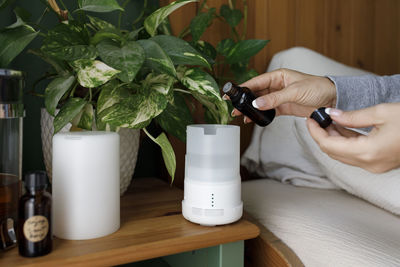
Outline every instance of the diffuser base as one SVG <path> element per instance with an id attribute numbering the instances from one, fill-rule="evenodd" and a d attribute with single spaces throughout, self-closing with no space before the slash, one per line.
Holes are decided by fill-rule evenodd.
<path id="1" fill-rule="evenodd" d="M 206 208 L 199 208 L 189 204 L 187 201 L 183 200 L 182 203 L 182 213 L 185 219 L 195 223 L 207 226 L 211 226 L 229 224 L 234 222 L 238 220 L 242 217 L 243 211 L 243 203 L 235 207 L 229 208 L 210 209 Z"/>

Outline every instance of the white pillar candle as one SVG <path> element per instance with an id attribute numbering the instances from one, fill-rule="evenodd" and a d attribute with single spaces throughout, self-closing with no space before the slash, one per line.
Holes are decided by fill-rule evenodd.
<path id="1" fill-rule="evenodd" d="M 120 226 L 119 151 L 119 137 L 117 133 L 97 131 L 75 132 L 59 133 L 53 136 L 52 188 L 54 221 L 53 225 L 55 236 L 65 239 L 78 240 L 97 238 L 110 234 L 118 230 Z"/>

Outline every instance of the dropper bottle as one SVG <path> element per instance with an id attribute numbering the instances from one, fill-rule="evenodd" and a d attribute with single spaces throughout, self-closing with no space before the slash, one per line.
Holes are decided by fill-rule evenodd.
<path id="1" fill-rule="evenodd" d="M 234 107 L 249 118 L 258 125 L 264 127 L 271 123 L 274 118 L 276 113 L 274 109 L 266 110 L 262 111 L 253 107 L 252 103 L 256 98 L 256 97 L 249 88 L 245 87 L 241 87 L 230 82 L 227 82 L 223 87 L 223 92 L 230 97 L 230 99 Z"/>
<path id="2" fill-rule="evenodd" d="M 26 193 L 20 198 L 19 205 L 19 213 L 18 228 L 19 238 L 18 242 L 20 255 L 27 257 L 35 257 L 45 255 L 52 251 L 51 208 L 51 195 L 46 191 L 47 183 L 47 177 L 45 171 L 36 171 L 25 174 L 25 181 Z"/>

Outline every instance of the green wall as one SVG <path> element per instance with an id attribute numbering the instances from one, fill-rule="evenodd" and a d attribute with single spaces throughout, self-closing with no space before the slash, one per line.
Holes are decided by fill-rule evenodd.
<path id="1" fill-rule="evenodd" d="M 8 68 L 21 70 L 27 73 L 24 101 L 26 112 L 26 117 L 24 120 L 24 135 L 23 166 L 24 171 L 40 169 L 44 169 L 43 159 L 41 146 L 40 127 L 40 110 L 43 106 L 43 99 L 29 93 L 33 88 L 34 83 L 49 67 L 40 59 L 26 52 L 27 49 L 17 57 Z M 12 6 L 0 11 L 0 28 L 11 24 L 16 20 L 12 10 L 16 6 L 22 7 L 29 11 L 32 15 L 32 20 L 35 21 L 42 14 L 44 7 L 40 0 L 26 1 L 20 0 L 15 2 Z M 151 144 L 144 142 L 139 153 L 140 159 L 137 168 L 140 176 L 146 175 L 151 176 L 155 175 L 154 170 L 154 165 L 158 163 L 158 149 Z M 143 0 L 132 0 L 125 8 L 126 12 L 122 20 L 121 28 L 129 29 L 133 28 L 131 24 L 142 10 L 143 4 Z M 111 13 L 103 14 L 96 13 L 95 15 L 115 23 L 117 22 L 119 12 L 116 11 Z M 58 22 L 55 14 L 49 13 L 45 18 L 42 25 L 49 27 Z M 43 81 L 38 84 L 35 89 L 37 93 L 43 93 L 48 81 Z M 158 7 L 158 0 L 148 0 L 149 13 Z M 75 10 L 77 1 L 65 1 L 69 10 Z M 30 44 L 28 48 L 38 48 L 40 44 L 40 39 L 38 38 Z"/>

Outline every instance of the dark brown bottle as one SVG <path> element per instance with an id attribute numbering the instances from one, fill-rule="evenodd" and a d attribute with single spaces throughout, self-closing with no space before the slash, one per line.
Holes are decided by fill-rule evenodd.
<path id="1" fill-rule="evenodd" d="M 19 205 L 18 230 L 18 243 L 20 255 L 27 257 L 35 257 L 45 255 L 51 252 L 52 248 L 51 205 L 51 195 L 46 191 L 47 183 L 47 177 L 45 172 L 41 171 L 36 171 L 25 174 L 25 185 L 27 192 L 20 198 Z"/>
<path id="2" fill-rule="evenodd" d="M 232 103 L 235 108 L 248 117 L 254 122 L 258 125 L 264 127 L 271 123 L 274 118 L 276 113 L 274 109 L 267 110 L 263 111 L 257 109 L 253 107 L 252 103 L 257 97 L 252 93 L 250 89 L 246 87 L 241 87 L 229 82 L 224 85 L 223 90 L 224 93 L 229 96 Z"/>

